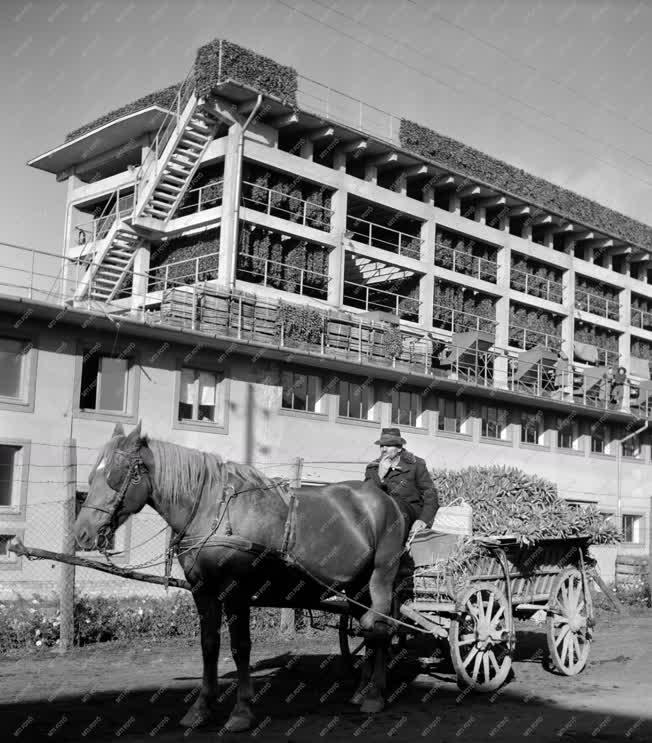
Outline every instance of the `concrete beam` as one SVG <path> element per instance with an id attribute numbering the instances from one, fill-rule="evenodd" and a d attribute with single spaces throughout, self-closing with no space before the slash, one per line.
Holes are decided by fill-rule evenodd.
<path id="1" fill-rule="evenodd" d="M 477 202 L 480 207 L 489 208 L 506 205 L 506 197 L 501 195 L 494 195 L 480 200 Z"/>
<path id="2" fill-rule="evenodd" d="M 539 225 L 559 223 L 559 219 L 553 215 L 547 214 L 540 214 L 532 217 L 531 221 L 532 225 Z"/>
<path id="3" fill-rule="evenodd" d="M 459 191 L 458 194 L 460 198 L 466 198 L 476 196 L 480 196 L 482 193 L 482 187 L 473 185 L 468 185 Z"/>
<path id="4" fill-rule="evenodd" d="M 368 143 L 368 139 L 356 139 L 348 142 L 344 143 L 336 148 L 335 152 L 342 153 L 361 152 L 367 149 Z"/>
<path id="5" fill-rule="evenodd" d="M 622 244 L 618 244 L 613 247 L 607 249 L 606 253 L 611 256 L 629 255 L 632 253 L 633 249 L 631 245 Z"/>
<path id="6" fill-rule="evenodd" d="M 253 97 L 241 103 L 237 106 L 237 110 L 239 114 L 243 115 L 247 115 L 251 113 L 254 109 L 256 105 L 257 97 Z"/>
<path id="7" fill-rule="evenodd" d="M 392 151 L 381 155 L 370 158 L 365 161 L 366 165 L 373 165 L 377 167 L 396 163 L 398 159 L 398 154 Z"/>
<path id="8" fill-rule="evenodd" d="M 594 239 L 600 236 L 591 231 L 583 231 L 579 232 L 575 235 L 575 241 L 581 241 Z"/>
<path id="9" fill-rule="evenodd" d="M 526 216 L 531 214 L 533 207 L 525 205 L 514 206 L 509 208 L 509 213 L 510 217 Z"/>
<path id="10" fill-rule="evenodd" d="M 306 135 L 306 139 L 310 141 L 315 141 L 321 139 L 332 137 L 334 134 L 334 127 L 327 126 L 308 132 Z"/>
<path id="11" fill-rule="evenodd" d="M 630 255 L 630 262 L 637 262 L 648 261 L 651 257 L 649 251 L 639 250 L 640 251 L 634 252 Z"/>
<path id="12" fill-rule="evenodd" d="M 298 123 L 299 119 L 298 115 L 295 113 L 289 113 L 274 118 L 269 121 L 269 124 L 273 127 L 278 129 L 283 128 L 290 125 Z"/>
<path id="13" fill-rule="evenodd" d="M 408 178 L 421 176 L 426 175 L 431 175 L 435 172 L 431 167 L 425 164 L 420 164 L 412 166 L 405 169 L 403 172 L 404 177 Z"/>
<path id="14" fill-rule="evenodd" d="M 552 232 L 556 234 L 559 233 L 572 233 L 578 228 L 572 223 L 565 222 L 559 226 L 553 228 Z"/>
<path id="15" fill-rule="evenodd" d="M 597 239 L 591 239 L 586 241 L 586 246 L 594 249 L 603 250 L 621 245 L 625 245 L 611 238 L 599 238 Z"/>
<path id="16" fill-rule="evenodd" d="M 450 187 L 454 186 L 456 181 L 456 177 L 449 174 L 447 174 L 436 180 L 433 184 L 435 188 L 443 188 Z"/>

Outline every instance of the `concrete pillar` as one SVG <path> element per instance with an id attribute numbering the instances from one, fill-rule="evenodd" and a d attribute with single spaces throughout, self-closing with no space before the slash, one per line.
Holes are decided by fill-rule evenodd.
<path id="1" fill-rule="evenodd" d="M 562 321 L 562 351 L 567 357 L 572 364 L 574 358 L 573 347 L 574 342 L 575 294 L 575 272 L 574 259 L 572 259 L 568 270 L 564 271 L 562 275 L 562 297 L 563 305 L 568 314 Z"/>
<path id="2" fill-rule="evenodd" d="M 509 232 L 510 226 L 510 220 L 509 215 L 506 210 L 500 215 L 499 225 L 499 229 L 505 232 Z"/>
<path id="3" fill-rule="evenodd" d="M 621 292 L 620 297 L 620 320 L 625 330 L 619 337 L 618 352 L 619 350 L 619 366 L 624 366 L 627 371 L 629 376 L 631 369 L 631 290 L 630 286 L 626 286 Z M 627 385 L 624 390 L 623 403 L 623 409 L 628 412 L 630 408 L 630 391 Z"/>
<path id="4" fill-rule="evenodd" d="M 425 267 L 425 273 L 420 282 L 420 298 L 421 302 L 420 321 L 420 325 L 424 330 L 429 331 L 432 329 L 433 319 L 433 302 L 435 273 L 434 256 L 435 252 L 436 220 L 434 217 L 422 224 L 420 235 L 423 241 L 421 251 L 421 260 Z"/>
<path id="5" fill-rule="evenodd" d="M 524 223 L 521 235 L 523 239 L 531 241 L 532 239 L 532 223 L 530 219 L 526 219 Z"/>
<path id="6" fill-rule="evenodd" d="M 331 221 L 330 228 L 331 234 L 337 237 L 336 247 L 329 252 L 328 273 L 329 277 L 328 290 L 328 303 L 336 307 L 341 307 L 343 299 L 343 285 L 345 258 L 345 236 L 347 220 L 347 193 L 344 183 L 344 178 L 342 177 L 339 188 L 333 193 L 331 201 Z"/>
<path id="7" fill-rule="evenodd" d="M 373 165 L 366 165 L 365 170 L 365 181 L 370 183 L 377 184 L 377 167 Z"/>
<path id="8" fill-rule="evenodd" d="M 239 177 L 238 147 L 241 128 L 241 124 L 235 123 L 230 126 L 226 142 L 224 165 L 224 183 L 222 205 L 222 217 L 220 231 L 220 240 L 218 278 L 218 285 L 225 288 L 230 288 L 232 270 L 237 257 L 238 246 L 232 244 L 233 238 L 234 221 L 239 213 L 239 207 L 236 203 L 239 189 L 237 181 Z"/>
<path id="9" fill-rule="evenodd" d="M 461 205 L 461 200 L 457 192 L 454 192 L 451 196 L 449 202 L 449 206 L 448 210 L 453 213 L 460 215 Z"/>
<path id="10" fill-rule="evenodd" d="M 150 266 L 150 243 L 143 241 L 136 250 L 136 254 L 133 266 L 133 274 L 131 304 L 132 312 L 143 310 L 143 300 L 147 293 L 148 287 L 148 278 L 147 274 Z"/>
<path id="11" fill-rule="evenodd" d="M 551 250 L 554 246 L 554 234 L 551 227 L 545 230 L 543 242 L 544 247 L 551 248 Z"/>
<path id="12" fill-rule="evenodd" d="M 346 173 L 346 167 L 347 157 L 346 153 L 342 152 L 335 152 L 333 158 L 333 169 L 344 173 Z"/>
<path id="13" fill-rule="evenodd" d="M 477 206 L 475 210 L 475 220 L 482 224 L 486 224 L 486 207 Z"/>
<path id="14" fill-rule="evenodd" d="M 61 255 L 63 263 L 61 268 L 62 284 L 61 289 L 62 299 L 67 299 L 73 295 L 75 288 L 75 282 L 77 278 L 81 279 L 81 275 L 77 277 L 75 268 L 71 262 L 66 259 L 75 243 L 73 239 L 73 235 L 76 224 L 73 218 L 74 210 L 73 203 L 75 190 L 80 187 L 83 183 L 79 177 L 73 174 L 68 178 L 67 185 L 67 195 L 66 200 L 67 204 L 64 222 L 63 242 Z"/>
<path id="15" fill-rule="evenodd" d="M 305 140 L 302 144 L 300 154 L 302 158 L 312 161 L 314 153 L 314 144 L 312 140 Z"/>
<path id="16" fill-rule="evenodd" d="M 584 248 L 584 259 L 588 262 L 592 264 L 594 264 L 595 260 L 595 255 L 594 248 L 590 246 Z"/>
<path id="17" fill-rule="evenodd" d="M 510 305 L 509 298 L 511 262 L 511 248 L 508 244 L 498 250 L 497 259 L 497 287 L 501 294 L 496 304 L 496 319 L 497 323 L 496 330 L 495 346 L 500 349 L 506 349 L 509 342 L 509 314 Z M 497 388 L 508 388 L 508 358 L 505 356 L 495 357 L 494 366 L 494 381 Z"/>

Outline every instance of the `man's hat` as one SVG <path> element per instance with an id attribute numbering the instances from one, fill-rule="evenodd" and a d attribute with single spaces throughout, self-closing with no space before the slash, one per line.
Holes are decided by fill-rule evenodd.
<path id="1" fill-rule="evenodd" d="M 406 440 L 401 437 L 400 429 L 391 427 L 389 428 L 382 428 L 380 439 L 375 442 L 376 445 L 385 446 L 402 446 L 406 444 Z"/>

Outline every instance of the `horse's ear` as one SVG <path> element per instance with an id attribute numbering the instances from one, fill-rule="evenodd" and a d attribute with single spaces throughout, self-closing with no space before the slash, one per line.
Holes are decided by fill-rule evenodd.
<path id="1" fill-rule="evenodd" d="M 125 432 L 123 427 L 121 423 L 117 422 L 119 423 L 116 423 L 112 434 L 112 438 L 125 435 Z"/>
<path id="2" fill-rule="evenodd" d="M 125 443 L 126 447 L 136 447 L 139 445 L 141 437 L 141 425 L 142 421 L 140 419 L 135 429 L 128 435 Z"/>

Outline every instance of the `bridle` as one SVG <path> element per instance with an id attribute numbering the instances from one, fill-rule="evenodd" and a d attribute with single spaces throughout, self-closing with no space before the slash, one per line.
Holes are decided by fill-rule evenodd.
<path id="1" fill-rule="evenodd" d="M 117 449 L 112 452 L 112 456 L 118 454 L 128 459 L 129 465 L 118 491 L 115 491 L 118 495 L 115 501 L 109 509 L 98 506 L 83 503 L 81 508 L 87 508 L 97 510 L 109 514 L 109 518 L 106 524 L 105 524 L 98 529 L 96 540 L 98 551 L 105 552 L 110 543 L 111 538 L 115 530 L 113 526 L 115 518 L 125 499 L 127 491 L 130 485 L 136 485 L 141 482 L 143 475 L 143 470 L 146 470 L 143 460 L 139 452 L 133 454 L 129 454 Z M 108 485 L 108 474 L 105 478 Z"/>

